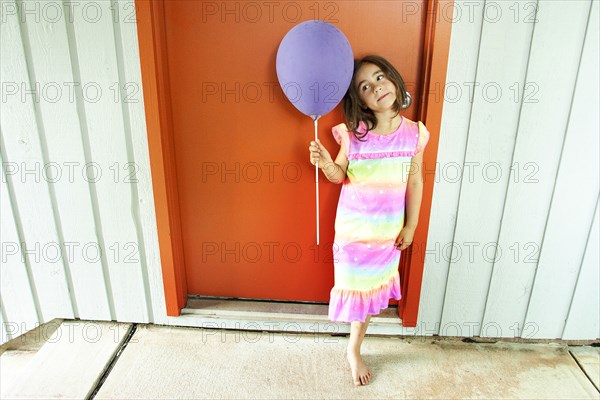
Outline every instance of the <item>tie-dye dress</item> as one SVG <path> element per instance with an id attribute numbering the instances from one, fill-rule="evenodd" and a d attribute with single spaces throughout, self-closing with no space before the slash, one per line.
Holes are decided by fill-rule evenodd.
<path id="1" fill-rule="evenodd" d="M 370 132 L 360 142 L 352 132 L 348 132 L 346 125 L 342 123 L 332 128 L 333 135 L 338 144 L 344 144 L 349 162 L 346 176 L 340 193 L 335 222 L 335 236 L 333 248 L 335 286 L 331 289 L 328 317 L 331 321 L 351 322 L 356 321 L 364 322 L 368 314 L 377 315 L 389 305 L 389 299 L 401 300 L 399 269 L 400 251 L 393 245 L 404 225 L 405 196 L 412 156 L 423 151 L 429 139 L 429 133 L 421 122 L 415 122 L 403 117 L 397 131 L 387 135 L 380 135 Z M 356 131 L 365 132 L 365 125 L 362 121 Z"/>

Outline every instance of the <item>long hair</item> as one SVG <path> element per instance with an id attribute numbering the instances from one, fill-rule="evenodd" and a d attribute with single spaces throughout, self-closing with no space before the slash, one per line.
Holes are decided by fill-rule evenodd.
<path id="1" fill-rule="evenodd" d="M 362 140 L 369 130 L 374 129 L 377 125 L 377 120 L 373 112 L 362 104 L 358 91 L 355 85 L 355 80 L 357 72 L 365 63 L 370 63 L 379 67 L 387 79 L 391 81 L 395 87 L 397 95 L 392 107 L 397 116 L 405 104 L 409 104 L 409 100 L 404 81 L 400 74 L 392 64 L 383 57 L 376 55 L 368 55 L 362 58 L 354 60 L 354 67 L 352 79 L 350 86 L 343 99 L 343 112 L 347 128 L 352 132 L 358 140 Z M 366 125 L 366 130 L 362 135 L 357 132 L 360 121 L 364 121 Z"/>

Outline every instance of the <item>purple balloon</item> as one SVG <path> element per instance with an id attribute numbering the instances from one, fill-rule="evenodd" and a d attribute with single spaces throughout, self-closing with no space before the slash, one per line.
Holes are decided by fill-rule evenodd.
<path id="1" fill-rule="evenodd" d="M 326 114 L 336 107 L 342 99 L 351 82 L 354 64 L 352 49 L 345 35 L 336 27 L 331 24 L 318 20 L 309 20 L 301 23 L 292 28 L 284 37 L 277 52 L 276 67 L 279 83 L 286 96 L 298 110 L 314 119 Z"/>

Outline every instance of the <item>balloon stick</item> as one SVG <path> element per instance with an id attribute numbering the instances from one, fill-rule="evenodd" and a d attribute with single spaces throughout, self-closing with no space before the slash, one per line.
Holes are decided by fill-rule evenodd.
<path id="1" fill-rule="evenodd" d="M 319 246 L 319 186 L 318 182 L 319 172 L 318 160 L 315 164 L 315 173 L 316 195 L 316 242 Z M 318 115 L 314 119 L 314 125 L 315 143 L 318 138 Z"/>

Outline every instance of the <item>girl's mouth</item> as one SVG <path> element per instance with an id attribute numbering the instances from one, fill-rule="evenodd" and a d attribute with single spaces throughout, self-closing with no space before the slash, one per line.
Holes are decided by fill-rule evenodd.
<path id="1" fill-rule="evenodd" d="M 379 101 L 388 95 L 390 94 L 388 93 L 386 93 L 386 94 L 380 97 L 377 101 Z"/>

